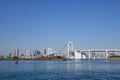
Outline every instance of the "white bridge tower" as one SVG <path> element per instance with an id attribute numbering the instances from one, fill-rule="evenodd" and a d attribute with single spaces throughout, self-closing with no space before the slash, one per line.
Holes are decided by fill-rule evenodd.
<path id="1" fill-rule="evenodd" d="M 59 53 L 59 56 L 62 56 L 68 59 L 72 58 L 71 57 L 71 55 L 70 54 L 74 51 L 73 46 L 73 42 L 68 42 L 64 47 L 60 49 L 58 53 Z"/>

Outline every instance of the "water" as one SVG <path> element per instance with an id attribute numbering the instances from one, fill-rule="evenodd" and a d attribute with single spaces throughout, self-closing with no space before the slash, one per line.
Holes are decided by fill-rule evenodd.
<path id="1" fill-rule="evenodd" d="M 16 65 L 14 61 L 0 61 L 0 80 L 120 80 L 120 61 L 115 61 L 97 60 L 76 60 L 74 61 L 19 61 L 18 65 L 17 63 Z"/>

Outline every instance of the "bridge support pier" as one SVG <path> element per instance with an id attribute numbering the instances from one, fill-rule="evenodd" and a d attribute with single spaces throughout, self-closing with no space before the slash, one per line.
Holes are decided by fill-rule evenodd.
<path id="1" fill-rule="evenodd" d="M 81 57 L 81 59 L 83 59 L 83 55 L 81 51 L 80 53 Z"/>

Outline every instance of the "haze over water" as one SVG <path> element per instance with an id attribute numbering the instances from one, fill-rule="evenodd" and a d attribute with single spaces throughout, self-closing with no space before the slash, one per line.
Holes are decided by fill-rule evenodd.
<path id="1" fill-rule="evenodd" d="M 0 61 L 0 80 L 119 80 L 120 78 L 120 63 L 119 61 L 115 61 L 97 60 L 74 60 L 72 61 L 19 61 L 18 65 L 17 63 L 16 65 L 14 61 Z"/>

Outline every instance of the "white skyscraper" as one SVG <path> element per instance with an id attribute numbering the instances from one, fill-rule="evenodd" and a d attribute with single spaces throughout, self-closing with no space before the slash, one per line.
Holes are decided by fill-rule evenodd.
<path id="1" fill-rule="evenodd" d="M 19 49 L 14 49 L 13 57 L 19 57 Z"/>
<path id="2" fill-rule="evenodd" d="M 25 58 L 31 58 L 31 51 L 29 50 L 28 49 L 25 55 Z"/>
<path id="3" fill-rule="evenodd" d="M 52 54 L 52 48 L 48 48 L 47 53 L 48 55 Z"/>

